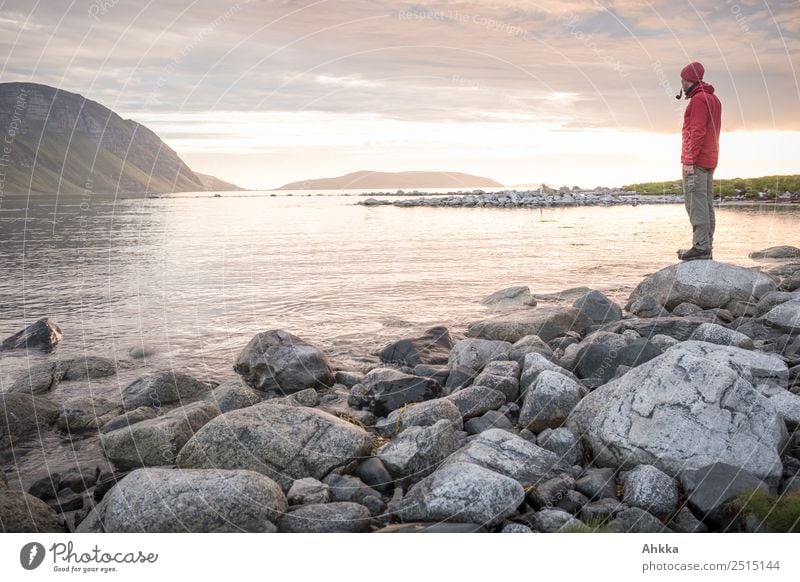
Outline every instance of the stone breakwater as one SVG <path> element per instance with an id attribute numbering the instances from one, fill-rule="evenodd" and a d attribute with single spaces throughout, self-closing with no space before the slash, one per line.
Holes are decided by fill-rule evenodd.
<path id="1" fill-rule="evenodd" d="M 800 248 L 776 247 L 751 254 L 772 261 L 754 269 L 709 260 L 674 264 L 643 279 L 622 307 L 594 289 L 540 305 L 527 287 L 503 288 L 482 301 L 497 311 L 470 324 L 464 336 L 455 338 L 445 326 L 435 326 L 414 337 L 399 337 L 376 352 L 381 363 L 360 369 L 335 369 L 327 355 L 310 341 L 280 329 L 265 330 L 244 345 L 228 377 L 206 383 L 174 369 L 145 374 L 123 388 L 117 401 L 91 396 L 68 400 L 60 397 L 62 384 L 117 374 L 116 361 L 100 356 L 60 360 L 55 349 L 63 332 L 46 317 L 4 341 L 3 349 L 43 349 L 50 359 L 22 375 L 0 396 L 0 441 L 5 459 L 19 457 L 54 433 L 80 447 L 80 439 L 99 435 L 107 471 L 83 465 L 61 473 L 28 476 L 28 491 L 12 490 L 0 471 L 0 523 L 5 531 L 152 532 L 548 532 L 593 531 L 634 532 L 781 531 L 781 500 L 800 496 Z M 776 501 L 770 514 L 732 505 L 738 495 L 761 495 Z"/>
<path id="2" fill-rule="evenodd" d="M 683 203 L 684 199 L 683 195 L 645 195 L 614 193 L 563 194 L 540 194 L 534 191 L 510 191 L 508 192 L 459 195 L 421 196 L 412 199 L 386 200 L 371 198 L 356 203 L 357 205 L 372 206 L 391 205 L 401 207 L 416 207 L 420 206 L 437 207 L 528 207 L 597 206 L 651 204 L 672 204 Z"/>

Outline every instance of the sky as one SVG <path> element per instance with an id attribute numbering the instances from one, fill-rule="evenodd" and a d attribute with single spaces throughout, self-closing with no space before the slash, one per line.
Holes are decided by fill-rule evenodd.
<path id="1" fill-rule="evenodd" d="M 645 180 L 675 179 L 680 176 L 680 131 L 686 100 L 675 100 L 682 66 L 700 60 L 724 107 L 718 178 L 800 173 L 800 1 L 796 0 L 576 0 L 504 1 L 264 0 L 151 0 L 0 0 L 0 82 L 33 81 L 79 93 L 153 129 L 194 169 L 252 189 L 275 188 L 292 181 L 340 175 L 361 170 L 390 171 L 420 170 L 466 172 L 491 178 L 507 186 L 541 183 L 585 187 L 622 185 Z"/>

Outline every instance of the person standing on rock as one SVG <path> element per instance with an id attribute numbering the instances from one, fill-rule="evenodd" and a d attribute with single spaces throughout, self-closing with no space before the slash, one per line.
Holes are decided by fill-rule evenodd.
<path id="1" fill-rule="evenodd" d="M 681 91 L 689 101 L 685 111 L 682 132 L 682 150 L 681 157 L 685 205 L 693 231 L 691 248 L 678 250 L 678 259 L 685 261 L 703 259 L 712 259 L 713 241 L 715 226 L 715 213 L 713 203 L 713 174 L 718 162 L 719 140 L 721 125 L 721 102 L 714 93 L 714 87 L 703 81 L 704 67 L 700 62 L 693 62 L 683 68 L 680 74 L 682 89 L 675 98 L 681 99 Z"/>

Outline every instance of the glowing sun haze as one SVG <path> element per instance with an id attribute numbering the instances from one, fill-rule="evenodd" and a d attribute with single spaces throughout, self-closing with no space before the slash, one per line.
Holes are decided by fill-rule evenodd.
<path id="1" fill-rule="evenodd" d="M 679 176 L 680 125 L 686 101 L 676 101 L 680 69 L 690 61 L 700 61 L 723 104 L 723 130 L 718 177 L 753 176 L 800 171 L 800 4 L 796 0 L 648 1 L 421 1 L 410 3 L 382 1 L 217 1 L 135 3 L 117 0 L 33 3 L 15 0 L 1 3 L 0 42 L 4 56 L 1 81 L 34 81 L 80 93 L 152 128 L 195 169 L 252 188 L 273 188 L 292 181 L 338 175 L 365 169 L 381 171 L 428 170 L 459 171 L 486 176 L 507 185 L 544 182 L 554 185 L 614 185 Z"/>

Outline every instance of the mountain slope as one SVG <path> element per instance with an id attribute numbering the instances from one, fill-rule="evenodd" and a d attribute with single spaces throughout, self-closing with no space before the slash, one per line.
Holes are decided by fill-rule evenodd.
<path id="1" fill-rule="evenodd" d="M 154 192 L 161 193 L 205 190 L 203 182 L 173 150 L 148 128 L 131 120 L 126 120 L 102 105 L 77 94 L 34 83 L 1 83 L 0 88 L 0 128 L 5 134 L 7 151 L 0 146 L 0 172 L 5 171 L 3 190 L 7 192 L 57 192 L 66 193 L 87 192 Z"/>
<path id="2" fill-rule="evenodd" d="M 204 191 L 243 191 L 244 189 L 234 184 L 225 181 L 210 175 L 195 172 L 195 174 L 200 180 L 204 187 Z"/>
<path id="3" fill-rule="evenodd" d="M 314 179 L 295 182 L 282 186 L 277 190 L 334 189 L 377 189 L 410 188 L 462 188 L 501 187 L 503 185 L 488 178 L 457 172 L 413 171 L 393 172 L 358 171 L 341 176 L 328 178 Z"/>

